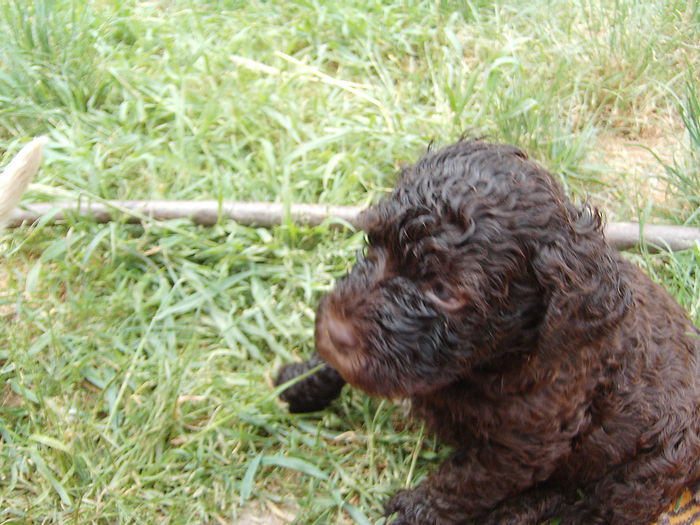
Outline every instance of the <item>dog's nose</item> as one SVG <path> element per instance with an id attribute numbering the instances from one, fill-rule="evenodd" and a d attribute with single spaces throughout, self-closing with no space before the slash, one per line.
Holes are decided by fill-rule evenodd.
<path id="1" fill-rule="evenodd" d="M 358 340 L 354 334 L 352 328 L 349 323 L 338 319 L 333 316 L 329 316 L 327 323 L 327 329 L 329 337 L 334 346 L 338 351 L 346 353 L 351 352 L 357 348 L 358 344 Z"/>

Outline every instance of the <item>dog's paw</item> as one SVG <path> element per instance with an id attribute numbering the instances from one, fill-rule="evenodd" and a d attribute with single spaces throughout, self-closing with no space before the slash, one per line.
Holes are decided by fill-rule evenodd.
<path id="1" fill-rule="evenodd" d="M 328 406 L 339 394 L 344 382 L 337 372 L 328 366 L 324 366 L 316 372 L 298 382 L 291 385 L 280 394 L 280 399 L 288 403 L 289 411 L 293 413 L 304 413 L 322 410 Z M 313 361 L 289 364 L 282 367 L 274 381 L 275 387 L 283 384 L 311 370 L 319 364 Z"/>
<path id="2" fill-rule="evenodd" d="M 325 408 L 331 402 L 318 395 L 314 388 L 310 388 L 309 381 L 303 380 L 291 385 L 285 390 L 280 393 L 280 399 L 288 403 L 289 411 L 293 413 L 303 413 L 317 411 Z M 305 363 L 294 363 L 282 367 L 274 381 L 275 387 L 287 382 L 308 371 Z"/>
<path id="3" fill-rule="evenodd" d="M 430 504 L 427 495 L 421 486 L 413 490 L 405 490 L 398 493 L 389 501 L 385 508 L 385 515 L 387 518 L 387 525 L 454 525 L 454 521 L 448 521 L 440 517 L 435 510 Z"/>

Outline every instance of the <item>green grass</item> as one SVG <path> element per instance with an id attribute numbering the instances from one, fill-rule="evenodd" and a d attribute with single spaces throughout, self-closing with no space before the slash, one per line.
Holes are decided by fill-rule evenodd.
<path id="1" fill-rule="evenodd" d="M 698 111 L 700 11 L 695 3 L 677 0 L 552 2 L 543 0 L 387 2 L 364 0 L 341 2 L 138 1 L 0 0 L 0 164 L 4 165 L 32 135 L 49 135 L 44 166 L 27 202 L 62 196 L 112 198 L 229 199 L 366 205 L 388 189 L 399 166 L 414 160 L 431 140 L 443 145 L 465 132 L 519 144 L 558 175 L 573 195 L 591 194 L 613 217 L 700 225 Z M 63 226 L 39 225 L 5 233 L 0 244 L 0 523 L 245 523 L 246 516 L 297 515 L 297 524 L 381 523 L 381 508 L 388 495 L 425 477 L 444 451 L 415 423 L 406 423 L 404 409 L 348 390 L 330 410 L 309 416 L 291 416 L 276 401 L 269 377 L 280 364 L 311 353 L 316 301 L 349 266 L 363 236 L 324 225 L 313 229 L 287 224 L 267 231 L 228 223 L 205 229 L 185 222 L 101 225 L 73 217 Z M 698 249 L 676 254 L 632 254 L 700 320 Z M 638 170 L 612 170 L 600 147 L 607 138 L 648 148 L 650 136 L 659 137 L 676 152 Z M 663 199 L 647 195 L 652 176 L 663 182 Z"/>

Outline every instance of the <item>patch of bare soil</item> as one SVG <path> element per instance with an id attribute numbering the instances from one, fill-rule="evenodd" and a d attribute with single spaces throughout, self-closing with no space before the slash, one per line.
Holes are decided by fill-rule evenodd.
<path id="1" fill-rule="evenodd" d="M 286 525 L 290 523 L 295 519 L 298 509 L 290 505 L 279 506 L 268 500 L 264 505 L 257 503 L 253 503 L 249 504 L 240 512 L 236 521 L 236 525 Z"/>
<path id="2" fill-rule="evenodd" d="M 634 176 L 634 178 L 648 184 L 647 191 L 653 192 L 663 190 L 664 186 L 663 180 L 659 176 L 663 174 L 663 163 L 673 164 L 674 155 L 680 149 L 676 137 L 665 137 L 659 136 L 640 138 L 635 140 L 611 135 L 602 136 L 599 145 L 599 149 L 608 166 L 616 172 Z"/>
<path id="3" fill-rule="evenodd" d="M 2 265 L 0 265 L 0 298 L 8 288 L 10 279 L 8 269 Z M 10 304 L 0 304 L 0 318 L 5 316 L 9 316 L 15 313 L 15 309 L 14 305 Z"/>
<path id="4" fill-rule="evenodd" d="M 616 215 L 628 216 L 635 215 L 649 205 L 662 205 L 668 200 L 668 189 L 664 164 L 673 165 L 675 159 L 682 155 L 683 143 L 683 130 L 674 126 L 653 128 L 641 136 L 632 138 L 609 133 L 600 134 L 593 161 L 608 171 L 603 181 L 610 188 L 603 194 L 608 203 L 603 205 L 610 220 Z"/>
<path id="5" fill-rule="evenodd" d="M 0 407 L 14 407 L 23 406 L 24 403 L 22 398 L 14 392 L 8 384 L 5 384 L 0 393 Z"/>

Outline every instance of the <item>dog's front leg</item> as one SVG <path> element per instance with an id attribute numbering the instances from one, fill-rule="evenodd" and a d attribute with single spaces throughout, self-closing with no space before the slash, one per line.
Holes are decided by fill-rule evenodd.
<path id="1" fill-rule="evenodd" d="M 440 469 L 413 490 L 401 491 L 392 498 L 386 507 L 386 516 L 395 516 L 386 522 L 392 525 L 462 525 L 486 514 L 508 498 L 520 493 L 548 477 L 552 473 L 542 466 L 556 464 L 552 456 L 558 456 L 569 446 L 564 441 L 542 449 L 534 447 L 527 451 L 527 445 L 517 452 L 489 444 L 467 450 L 459 450 L 448 460 L 441 465 Z M 521 519 L 514 515 L 512 520 L 504 521 L 510 525 L 535 525 L 537 521 L 531 521 L 524 512 Z"/>
<path id="2" fill-rule="evenodd" d="M 439 495 L 436 497 L 425 483 L 414 489 L 401 491 L 391 498 L 385 508 L 385 515 L 389 518 L 386 523 L 393 525 L 416 525 L 420 524 L 431 525 L 451 525 L 462 522 L 448 519 L 442 516 L 439 508 L 444 506 Z"/>
<path id="3" fill-rule="evenodd" d="M 557 513 L 567 501 L 566 494 L 553 488 L 537 487 L 507 499 L 499 504 L 489 513 L 474 520 L 474 525 L 501 525 L 524 524 L 539 524 L 557 515 Z"/>

